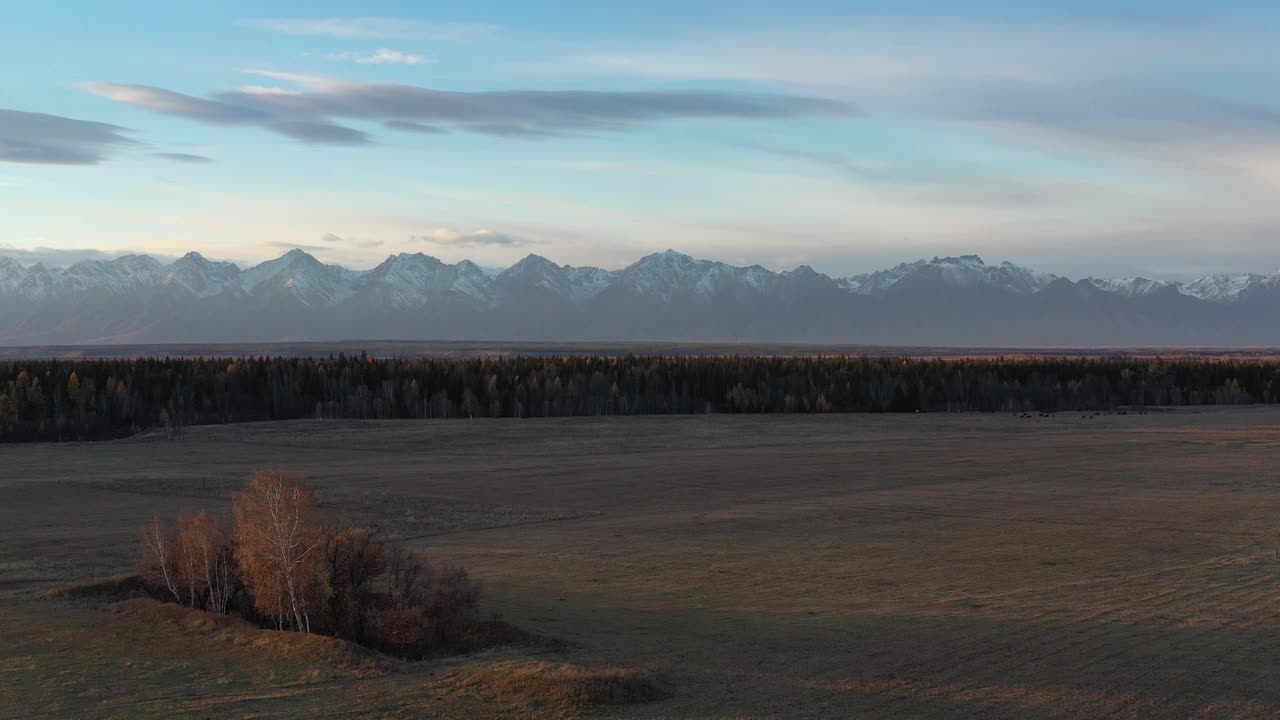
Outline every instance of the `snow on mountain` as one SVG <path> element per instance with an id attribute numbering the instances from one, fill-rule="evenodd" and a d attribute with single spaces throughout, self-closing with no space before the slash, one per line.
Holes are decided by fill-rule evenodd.
<path id="1" fill-rule="evenodd" d="M 4 257 L 0 257 L 0 293 L 7 294 L 13 292 L 19 283 L 26 277 L 27 273 L 26 269 L 10 258 Z"/>
<path id="2" fill-rule="evenodd" d="M 492 277 L 476 264 L 469 260 L 463 260 L 454 266 L 455 274 L 449 286 L 450 291 L 470 298 L 491 306 L 494 302 L 493 283 Z"/>
<path id="3" fill-rule="evenodd" d="M 841 278 L 836 281 L 839 286 L 855 294 L 872 295 L 882 293 L 899 284 L 914 286 L 918 282 L 931 282 L 954 288 L 996 287 L 1022 294 L 1035 293 L 1057 277 L 1051 274 L 1039 273 L 1006 261 L 998 265 L 987 265 L 977 254 L 956 257 L 934 258 L 929 261 L 922 260 L 871 273 Z"/>
<path id="4" fill-rule="evenodd" d="M 1177 283 L 1165 282 L 1140 277 L 1116 279 L 1100 279 L 1091 277 L 1086 280 L 1090 283 L 1104 291 L 1125 297 L 1140 297 L 1147 296 L 1169 287 L 1182 289 Z"/>
<path id="5" fill-rule="evenodd" d="M 40 262 L 25 269 L 24 274 L 13 284 L 12 294 L 26 300 L 40 300 L 56 296 L 55 279 L 55 273 L 60 273 L 61 269 L 55 268 L 51 271 Z"/>
<path id="6" fill-rule="evenodd" d="M 1211 274 L 1189 283 L 1182 285 L 1181 289 L 1184 294 L 1211 302 L 1232 302 L 1245 290 L 1265 284 L 1280 284 L 1280 275 L 1267 276 L 1251 273 L 1241 274 Z"/>
<path id="7" fill-rule="evenodd" d="M 493 280 L 483 269 L 467 260 L 453 266 L 421 253 L 402 253 L 390 257 L 378 266 L 360 276 L 356 283 L 356 290 L 365 302 L 381 301 L 393 308 L 401 309 L 425 306 L 433 301 L 449 298 L 472 300 L 484 305 L 492 305 L 494 301 Z"/>
<path id="8" fill-rule="evenodd" d="M 707 297 L 736 290 L 766 291 L 775 285 L 783 276 L 759 266 L 737 267 L 718 262 L 697 259 L 673 250 L 648 255 L 613 275 L 611 286 L 623 287 L 638 295 L 665 302 L 684 296 Z"/>
<path id="9" fill-rule="evenodd" d="M 168 267 L 162 281 L 163 285 L 183 288 L 198 298 L 205 298 L 217 295 L 233 285 L 241 274 L 240 268 L 233 263 L 209 261 L 197 252 L 191 252 L 176 261 Z"/>
<path id="10" fill-rule="evenodd" d="M 495 277 L 496 285 L 509 290 L 529 289 L 534 288 L 551 293 L 576 303 L 593 298 L 610 285 L 616 273 L 593 267 L 560 266 L 542 256 L 531 254 Z"/>
<path id="11" fill-rule="evenodd" d="M 583 267 L 563 266 L 566 273 L 570 301 L 579 302 L 591 299 L 607 288 L 614 278 L 615 273 L 595 267 Z"/>
<path id="12" fill-rule="evenodd" d="M 107 261 L 83 261 L 61 269 L 37 264 L 27 268 L 11 258 L 0 257 L 0 296 L 33 301 L 97 292 L 121 295 L 159 287 L 179 287 L 201 301 L 219 296 L 234 298 L 290 296 L 306 307 L 319 308 L 351 302 L 398 309 L 425 307 L 438 302 L 462 302 L 495 309 L 514 293 L 535 288 L 577 305 L 588 302 L 610 289 L 660 302 L 719 297 L 784 296 L 789 288 L 817 282 L 861 296 L 923 292 L 939 288 L 955 290 L 996 289 L 1019 295 L 1034 295 L 1059 278 L 1007 262 L 989 266 L 976 254 L 920 260 L 865 274 L 832 279 L 805 266 L 781 273 L 758 266 L 740 267 L 694 257 L 672 250 L 649 255 L 620 270 L 560 265 L 535 254 L 496 274 L 465 260 L 453 265 L 420 253 L 394 255 L 368 271 L 354 271 L 324 262 L 297 248 L 244 271 L 232 263 L 210 261 L 194 251 L 166 266 L 146 255 L 130 255 Z M 1085 283 L 1108 294 L 1126 298 L 1147 297 L 1170 288 L 1206 302 L 1228 303 L 1252 288 L 1280 287 L 1280 274 L 1212 274 L 1188 283 L 1174 283 L 1138 277 L 1113 279 L 1088 278 Z"/>
<path id="13" fill-rule="evenodd" d="M 144 255 L 128 255 L 109 261 L 84 261 L 73 264 L 60 274 L 55 281 L 60 292 L 94 289 L 104 289 L 115 294 L 119 294 L 156 286 L 164 276 L 164 266 L 152 257 Z"/>
<path id="14" fill-rule="evenodd" d="M 10 258 L 0 258 L 0 292 L 16 295 L 27 300 L 36 300 L 66 296 L 89 291 L 102 291 L 120 295 L 155 286 L 164 275 L 164 266 L 148 255 L 128 255 L 109 261 L 94 260 L 78 262 L 66 268 L 48 268 L 39 263 L 26 269 Z"/>
<path id="15" fill-rule="evenodd" d="M 655 339 L 724 339 L 907 344 L 1203 344 L 1277 344 L 1280 334 L 1269 320 L 1271 308 L 1280 307 L 1280 274 L 1211 275 L 1183 284 L 1139 278 L 1068 280 L 1006 262 L 989 266 L 976 254 L 923 260 L 837 280 L 806 266 L 783 272 L 699 259 L 671 250 L 649 255 L 620 270 L 564 266 L 534 254 L 495 275 L 468 261 L 451 264 L 421 253 L 392 255 L 371 270 L 352 271 L 295 250 L 247 269 L 190 253 L 166 266 L 145 255 L 81 262 L 64 269 L 0 258 L 0 344 L 45 344 L 118 338 L 133 341 L 263 341 L 287 338 L 339 339 L 403 333 L 412 338 L 506 337 L 545 340 Z M 1250 312 L 1237 312 L 1236 299 L 1246 302 Z"/>
<path id="16" fill-rule="evenodd" d="M 316 307 L 334 304 L 354 294 L 353 282 L 362 275 L 335 265 L 326 265 L 304 251 L 295 248 L 279 258 L 267 261 L 245 271 L 238 277 L 236 285 L 237 289 L 246 294 L 266 292 L 283 292 L 295 298 L 305 306 Z"/>
<path id="17" fill-rule="evenodd" d="M 625 286 L 640 295 L 670 301 L 677 290 L 688 290 L 699 282 L 709 266 L 713 264 L 709 261 L 699 261 L 687 255 L 670 250 L 646 256 L 619 272 L 615 284 Z"/>

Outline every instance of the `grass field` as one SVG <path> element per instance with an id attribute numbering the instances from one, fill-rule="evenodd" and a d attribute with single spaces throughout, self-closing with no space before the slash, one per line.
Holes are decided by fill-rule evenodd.
<path id="1" fill-rule="evenodd" d="M 178 443 L 152 435 L 99 444 L 0 446 L 0 717 L 556 717 L 567 713 L 644 718 L 1280 718 L 1280 535 L 1280 410 L 1242 410 L 1024 419 L 1008 415 L 732 416 L 453 422 L 305 422 L 194 428 Z M 133 529 L 151 516 L 204 507 L 226 515 L 230 493 L 251 470 L 267 464 L 298 471 L 316 485 L 326 512 L 372 522 L 438 560 L 462 563 L 485 582 L 485 607 L 549 642 L 470 657 L 359 671 L 320 655 L 282 654 L 224 629 L 142 619 L 126 610 L 39 598 L 53 584 L 127 569 L 134 557 Z M 598 677 L 651 673 L 669 691 L 638 705 L 571 704 L 538 689 L 583 672 Z"/>

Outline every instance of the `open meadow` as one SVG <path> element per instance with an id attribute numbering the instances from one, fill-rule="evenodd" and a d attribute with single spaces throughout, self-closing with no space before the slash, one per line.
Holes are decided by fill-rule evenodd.
<path id="1" fill-rule="evenodd" d="M 706 416 L 450 421 L 309 421 L 192 427 L 176 442 L 158 432 L 102 443 L 0 445 L 0 717 L 542 718 L 569 715 L 646 718 L 1280 718 L 1280 409 L 1243 408 L 1130 414 L 966 414 Z M 298 473 L 314 486 L 326 514 L 372 524 L 433 560 L 461 563 L 485 584 L 482 608 L 539 637 L 538 642 L 442 660 L 360 664 L 304 648 L 281 648 L 242 630 L 86 602 L 42 598 L 55 584 L 128 571 L 137 557 L 136 529 L 153 516 L 205 508 L 226 518 L 231 496 L 250 472 L 268 465 Z M 658 677 L 661 692 L 641 703 L 578 703 L 555 694 L 564 664 L 587 671 Z"/>

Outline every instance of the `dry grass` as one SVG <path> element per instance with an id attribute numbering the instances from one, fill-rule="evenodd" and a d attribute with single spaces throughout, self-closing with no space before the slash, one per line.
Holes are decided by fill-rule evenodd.
<path id="1" fill-rule="evenodd" d="M 136 597 L 144 597 L 148 594 L 142 578 L 136 574 L 129 573 L 101 578 L 95 578 L 71 582 L 58 585 L 45 592 L 43 597 L 53 600 L 88 600 L 98 602 L 114 602 Z"/>
<path id="2" fill-rule="evenodd" d="M 220 615 L 147 598 L 134 598 L 110 605 L 109 610 L 134 622 L 151 626 L 166 625 L 177 628 L 184 636 L 199 637 L 248 649 L 269 656 L 299 660 L 353 677 L 378 677 L 395 667 L 396 663 L 380 654 L 346 641 L 321 635 L 261 629 L 239 618 L 227 615 Z"/>
<path id="3" fill-rule="evenodd" d="M 575 715 L 601 708 L 646 703 L 670 697 L 669 682 L 662 674 L 630 667 L 592 667 L 542 660 L 519 659 L 475 664 L 445 672 L 436 681 L 438 687 L 454 692 L 480 696 L 505 705 L 538 709 L 549 709 L 564 715 Z"/>
<path id="4" fill-rule="evenodd" d="M 1280 523 L 1280 410 L 1239 409 L 1198 413 L 1024 419 L 997 415 L 657 418 L 435 423 L 301 423 L 195 428 L 184 441 L 0 447 L 0 708 L 48 708 L 51 717 L 167 718 L 218 713 L 223 717 L 492 718 L 561 716 L 553 699 L 533 704 L 460 681 L 493 673 L 467 666 L 534 661 L 584 668 L 666 668 L 679 681 L 671 698 L 629 705 L 593 705 L 581 714 L 631 718 L 945 718 L 1280 719 L 1280 616 L 1276 526 Z M 380 677 L 358 678 L 305 658 L 223 641 L 218 629 L 188 633 L 179 623 L 146 621 L 36 597 L 52 584 L 116 571 L 135 562 L 134 528 L 151 517 L 200 508 L 226 512 L 225 500 L 191 496 L 232 485 L 264 464 L 290 468 L 316 483 L 321 501 L 363 513 L 406 507 L 392 529 L 437 563 L 461 563 L 485 582 L 486 602 L 515 625 L 560 644 L 515 648 L 458 663 L 412 663 Z"/>

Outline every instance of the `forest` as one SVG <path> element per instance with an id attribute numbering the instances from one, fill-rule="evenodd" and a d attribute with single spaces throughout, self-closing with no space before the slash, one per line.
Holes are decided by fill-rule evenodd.
<path id="1" fill-rule="evenodd" d="M 1115 408 L 1280 403 L 1280 361 L 1231 359 L 1021 358 L 967 358 L 925 359 L 854 356 L 669 356 L 661 355 L 453 358 L 378 358 L 363 353 L 320 358 L 279 357 L 22 360 L 0 362 L 0 441 L 108 439 L 163 427 L 175 439 L 190 425 L 307 418 L 398 419 L 521 418 L 661 414 L 879 412 L 1014 412 L 1103 411 Z"/>

